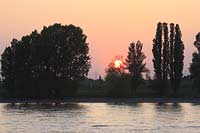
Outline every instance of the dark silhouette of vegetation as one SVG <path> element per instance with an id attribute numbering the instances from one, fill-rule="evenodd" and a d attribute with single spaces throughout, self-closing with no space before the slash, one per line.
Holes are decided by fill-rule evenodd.
<path id="1" fill-rule="evenodd" d="M 154 39 L 153 40 L 153 48 L 152 50 L 154 58 L 153 59 L 153 63 L 155 75 L 155 80 L 157 81 L 156 84 L 156 88 L 157 86 L 160 90 L 160 93 L 162 93 L 162 78 L 163 80 L 162 75 L 162 32 L 163 34 L 162 29 L 162 23 L 159 22 L 157 25 L 156 35 Z"/>
<path id="2" fill-rule="evenodd" d="M 175 70 L 174 63 L 174 51 L 175 53 L 174 48 L 174 44 L 175 46 L 174 42 L 175 30 L 174 25 L 172 22 L 170 25 L 170 57 L 169 55 L 170 61 L 169 59 L 170 63 L 170 67 L 169 65 L 170 69 L 169 74 L 170 78 L 171 86 L 174 90 L 175 86 L 174 88 L 175 81 L 175 77 L 174 74 L 175 76 L 174 71 L 175 71 L 174 68 Z"/>
<path id="3" fill-rule="evenodd" d="M 146 63 L 144 63 L 144 59 L 146 58 L 145 54 L 142 52 L 143 44 L 139 41 L 137 41 L 137 43 L 132 42 L 129 47 L 129 50 L 128 55 L 125 62 L 124 62 L 122 57 L 119 56 L 117 57 L 109 64 L 107 69 L 106 70 L 106 75 L 105 80 L 107 83 L 110 89 L 109 93 L 108 94 L 109 96 L 118 97 L 129 97 L 134 95 L 135 94 L 136 96 L 136 90 L 140 85 L 143 81 L 143 78 L 142 73 L 147 72 L 148 70 L 146 67 Z M 115 61 L 120 61 L 121 63 L 122 64 L 118 67 L 115 66 Z"/>
<path id="4" fill-rule="evenodd" d="M 55 24 L 48 27 L 44 27 L 40 34 L 36 31 L 34 31 L 29 35 L 25 36 L 19 41 L 15 39 L 11 42 L 11 46 L 6 48 L 1 56 L 1 73 L 2 77 L 3 87 L 7 92 L 5 95 L 8 97 L 17 98 L 61 98 L 64 96 L 74 96 L 78 86 L 78 81 L 83 78 L 86 77 L 90 67 L 90 58 L 88 54 L 89 50 L 88 45 L 86 42 L 86 35 L 84 35 L 82 29 L 78 27 L 71 25 L 67 25 Z"/>
<path id="5" fill-rule="evenodd" d="M 115 56 L 113 60 L 109 63 L 108 68 L 107 67 L 105 71 L 107 75 L 112 74 L 118 75 L 118 76 L 122 74 L 123 73 L 127 73 L 125 72 L 126 70 L 125 62 L 122 56 Z M 116 65 L 115 62 L 116 61 L 120 61 L 120 63 L 118 67 L 114 66 Z"/>
<path id="6" fill-rule="evenodd" d="M 155 80 L 157 80 L 157 86 L 160 90 L 160 94 L 163 94 L 165 90 L 168 85 L 168 76 L 170 79 L 171 83 L 171 87 L 174 91 L 175 94 L 180 85 L 180 81 L 182 77 L 183 63 L 184 55 L 184 45 L 181 39 L 182 35 L 178 24 L 176 24 L 175 29 L 173 23 L 170 24 L 170 35 L 168 35 L 168 25 L 167 23 L 163 23 L 163 24 L 159 22 L 157 26 L 157 30 L 155 39 L 153 41 L 153 48 L 152 50 L 154 58 L 153 60 L 155 75 Z M 163 37 L 164 40 L 162 40 L 162 35 Z"/>
<path id="7" fill-rule="evenodd" d="M 146 67 L 146 63 L 144 63 L 144 59 L 146 58 L 145 54 L 142 52 L 143 44 L 139 41 L 137 41 L 136 45 L 133 41 L 130 45 L 128 49 L 129 49 L 128 55 L 126 61 L 127 68 L 131 77 L 131 86 L 132 90 L 133 90 L 131 94 L 136 94 L 136 90 L 138 86 L 139 86 L 143 79 L 142 74 L 143 72 L 147 72 L 148 71 Z"/>
<path id="8" fill-rule="evenodd" d="M 10 48 L 12 47 L 7 47 L 4 51 L 2 55 L 1 56 L 1 75 L 3 78 L 1 82 L 2 82 L 1 90 L 4 86 L 5 87 L 7 92 L 8 92 L 10 96 L 14 96 L 14 74 L 13 70 L 14 70 L 13 66 L 14 68 L 13 63 L 13 56 L 14 54 L 12 49 Z"/>
<path id="9" fill-rule="evenodd" d="M 1 56 L 1 72 L 0 93 L 1 97 L 10 98 L 50 99 L 57 98 L 63 98 L 68 96 L 89 97 L 134 97 L 149 97 L 172 96 L 181 96 L 185 97 L 194 96 L 200 96 L 196 93 L 197 89 L 200 93 L 200 32 L 196 36 L 196 40 L 194 44 L 197 48 L 198 52 L 194 52 L 192 62 L 190 66 L 190 71 L 191 75 L 184 78 L 182 77 L 184 54 L 184 45 L 182 39 L 182 34 L 179 25 L 173 23 L 169 24 L 158 22 L 155 37 L 153 40 L 153 46 L 152 51 L 153 55 L 154 79 L 152 79 L 144 61 L 146 57 L 143 51 L 143 44 L 139 41 L 136 43 L 132 42 L 128 49 L 128 54 L 125 61 L 122 56 L 117 56 L 111 61 L 106 69 L 106 74 L 105 79 L 100 78 L 95 80 L 87 78 L 88 71 L 91 66 L 90 63 L 89 50 L 88 43 L 86 43 L 86 35 L 84 35 L 82 29 L 73 25 L 66 25 L 56 24 L 46 27 L 44 27 L 40 33 L 35 30 L 29 35 L 23 36 L 21 40 L 13 39 L 10 46 L 5 49 Z M 146 74 L 146 79 L 142 79 L 145 72 Z M 196 88 L 194 91 L 191 87 Z"/>
<path id="10" fill-rule="evenodd" d="M 169 70 L 169 42 L 168 31 L 168 27 L 167 23 L 163 23 L 163 33 L 164 37 L 163 46 L 163 53 L 162 68 L 162 75 L 163 79 L 162 77 L 163 83 L 163 87 L 167 87 L 168 72 Z"/>
<path id="11" fill-rule="evenodd" d="M 108 90 L 109 88 L 108 95 L 108 96 L 115 97 L 131 97 L 132 95 L 131 91 L 132 93 L 132 90 L 130 84 L 130 76 L 128 74 L 124 73 L 123 73 L 119 75 L 113 74 L 115 73 L 111 73 L 107 75 L 105 79 L 105 80 L 108 85 Z"/>
<path id="12" fill-rule="evenodd" d="M 195 40 L 194 44 L 198 51 L 198 53 L 196 52 L 193 53 L 192 63 L 190 65 L 190 70 L 192 80 L 193 78 L 193 83 L 194 87 L 193 85 L 194 88 L 198 88 L 199 93 L 200 91 L 200 31 L 196 36 L 196 42 Z"/>
<path id="13" fill-rule="evenodd" d="M 174 72 L 174 80 L 176 81 L 172 82 L 173 86 L 172 84 L 175 94 L 176 94 L 178 87 L 179 89 L 181 78 L 182 80 L 182 75 L 183 75 L 182 73 L 184 64 L 183 59 L 184 61 L 184 45 L 182 39 L 181 41 L 182 36 L 180 28 L 178 24 L 176 24 L 175 31 L 175 37 L 173 54 L 174 61 L 173 65 L 175 66 L 173 66 L 174 70 L 173 68 Z"/>
<path id="14" fill-rule="evenodd" d="M 109 64 L 107 69 L 106 70 L 106 75 L 105 80 L 108 86 L 109 91 L 108 92 L 108 96 L 115 97 L 130 97 L 132 93 L 131 94 L 130 80 L 130 76 L 127 74 L 126 69 L 125 63 L 122 56 L 116 56 Z M 121 65 L 117 67 L 115 65 L 115 61 L 121 61 Z"/>

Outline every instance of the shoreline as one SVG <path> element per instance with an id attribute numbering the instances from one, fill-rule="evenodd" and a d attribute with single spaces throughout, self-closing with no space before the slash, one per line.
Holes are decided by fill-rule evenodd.
<path id="1" fill-rule="evenodd" d="M 0 99 L 0 103 L 113 103 L 117 102 L 133 103 L 200 103 L 200 98 L 66 98 L 62 99 Z"/>

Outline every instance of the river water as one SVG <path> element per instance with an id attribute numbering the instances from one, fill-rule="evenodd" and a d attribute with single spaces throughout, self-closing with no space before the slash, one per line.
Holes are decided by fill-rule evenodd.
<path id="1" fill-rule="evenodd" d="M 184 103 L 174 104 L 170 103 L 164 104 L 142 103 L 137 104 L 123 103 L 67 103 L 69 104 L 55 105 L 17 105 L 13 106 L 8 104 L 0 104 L 0 133 L 110 133 L 114 132 L 118 133 L 141 132 L 148 133 L 155 132 L 160 133 L 164 132 L 177 133 L 181 132 L 183 133 L 200 132 L 200 105 L 196 104 Z"/>

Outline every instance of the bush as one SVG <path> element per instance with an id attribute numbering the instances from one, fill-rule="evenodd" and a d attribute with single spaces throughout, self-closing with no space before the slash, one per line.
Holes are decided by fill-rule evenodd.
<path id="1" fill-rule="evenodd" d="M 108 85 L 108 96 L 115 97 L 130 97 L 131 95 L 130 79 L 130 76 L 126 74 L 117 75 L 114 73 L 110 73 L 112 74 L 108 74 L 106 77 L 106 82 Z"/>

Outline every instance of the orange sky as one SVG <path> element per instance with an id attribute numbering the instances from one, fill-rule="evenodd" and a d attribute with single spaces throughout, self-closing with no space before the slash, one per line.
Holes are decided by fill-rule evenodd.
<path id="1" fill-rule="evenodd" d="M 178 23 L 182 29 L 183 39 L 185 46 L 185 68 L 187 69 L 191 60 L 192 53 L 195 49 L 192 44 L 194 43 L 195 36 L 200 30 L 200 18 L 199 10 L 200 0 L 120 0 L 1 0 L 0 9 L 0 52 L 2 53 L 3 49 L 8 46 L 13 37 L 19 39 L 24 35 L 31 33 L 35 29 L 41 30 L 42 26 L 52 24 L 56 22 L 64 24 L 73 24 L 81 27 L 86 35 L 88 36 L 88 41 L 90 49 L 90 54 L 92 58 L 92 67 L 89 76 L 94 78 L 99 74 L 103 75 L 105 69 L 114 56 L 121 55 L 126 56 L 128 47 L 131 41 L 141 40 L 144 45 L 144 51 L 147 56 L 146 63 L 147 61 L 147 66 L 153 73 L 152 58 L 152 40 L 155 35 L 156 25 L 158 21 L 171 23 L 170 22 Z"/>

